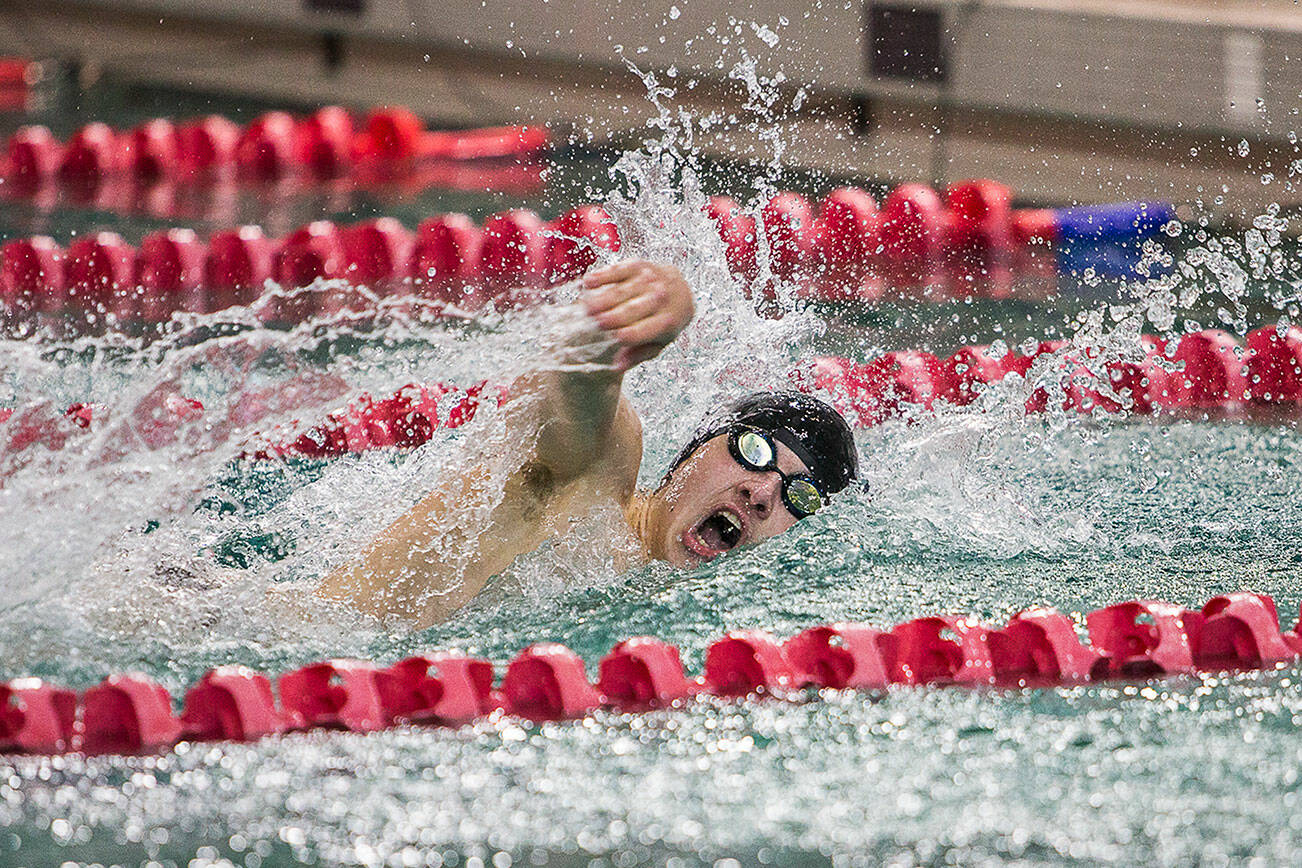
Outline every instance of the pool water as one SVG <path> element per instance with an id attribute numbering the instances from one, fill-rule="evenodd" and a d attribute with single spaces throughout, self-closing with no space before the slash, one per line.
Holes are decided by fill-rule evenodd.
<path id="1" fill-rule="evenodd" d="M 1131 598 L 1160 598 L 1195 608 L 1215 594 L 1248 589 L 1273 595 L 1289 627 L 1302 601 L 1302 442 L 1293 423 L 1021 415 L 1030 386 L 1006 381 L 977 403 L 859 432 L 867 492 L 847 494 L 785 535 L 688 572 L 657 565 L 620 573 L 600 546 L 558 545 L 528 556 L 449 622 L 414 634 L 314 602 L 309 585 L 395 516 L 501 420 L 490 410 L 407 456 L 374 453 L 327 462 L 241 459 L 249 435 L 295 419 L 319 418 L 364 388 L 382 395 L 409 381 L 502 379 L 536 362 L 551 319 L 543 312 L 465 326 L 404 320 L 324 323 L 284 332 L 219 314 L 149 344 L 114 338 L 0 341 L 0 375 L 16 401 L 95 401 L 115 410 L 104 428 L 9 470 L 0 497 L 0 678 L 31 674 L 83 689 L 112 671 L 143 671 L 179 695 L 210 666 L 237 661 L 273 674 L 329 656 L 392 661 L 415 652 L 453 647 L 503 664 L 532 641 L 563 641 L 590 667 L 619 639 L 646 633 L 676 644 L 697 673 L 707 645 L 727 630 L 757 626 L 784 636 L 823 621 L 861 621 L 884 627 L 925 613 L 968 612 L 997 623 L 1030 604 L 1077 614 Z M 707 698 L 643 716 L 602 711 L 576 722 L 536 724 L 501 716 L 457 730 L 410 727 L 369 735 L 314 731 L 243 744 L 185 744 L 158 757 L 0 757 L 0 864 L 480 865 L 1123 864 L 1287 864 L 1300 834 L 1302 667 L 1051 689 L 894 688 L 876 693 L 810 692 L 795 700 Z M 563 153 L 536 199 L 428 191 L 396 201 L 348 201 L 335 220 L 391 213 L 408 223 L 455 208 L 482 216 L 520 202 L 551 216 L 582 199 L 607 201 L 634 253 L 671 257 L 692 278 L 701 312 L 684 340 L 628 378 L 627 391 L 647 423 L 643 482 L 650 485 L 706 407 L 739 389 L 781 383 L 794 362 L 828 351 L 861 358 L 877 350 L 917 347 L 947 354 L 962 344 L 1066 336 L 1116 352 L 1132 333 L 1241 322 L 1251 329 L 1296 314 L 1288 256 L 1254 274 L 1254 239 L 1236 233 L 1168 239 L 1174 267 L 1150 286 L 1120 288 L 1087 279 L 1050 298 L 840 307 L 793 303 L 780 321 L 758 318 L 730 282 L 694 185 L 725 193 L 738 168 L 665 155 Z M 0 208 L 0 237 L 110 226 L 134 242 L 157 225 L 137 218 L 63 211 L 38 215 L 8 203 Z M 206 412 L 159 446 L 136 439 L 130 412 L 170 389 L 202 399 Z M 291 390 L 300 400 L 249 421 L 235 410 Z M 824 193 L 841 179 L 784 175 L 780 185 Z M 159 563 L 195 568 L 178 579 Z"/>

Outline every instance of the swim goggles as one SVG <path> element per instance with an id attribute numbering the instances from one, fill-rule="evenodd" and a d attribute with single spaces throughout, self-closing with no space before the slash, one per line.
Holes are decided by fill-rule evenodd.
<path id="1" fill-rule="evenodd" d="M 732 457 L 745 469 L 758 472 L 775 471 L 781 479 L 781 497 L 786 508 L 798 519 L 811 515 L 823 506 L 825 497 L 811 476 L 801 473 L 787 475 L 777 466 L 777 449 L 773 437 L 766 432 L 747 428 L 734 428 L 729 432 L 728 445 Z"/>

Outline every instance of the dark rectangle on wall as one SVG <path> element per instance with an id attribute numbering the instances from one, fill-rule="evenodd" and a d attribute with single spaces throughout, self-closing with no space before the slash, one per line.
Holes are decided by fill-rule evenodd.
<path id="1" fill-rule="evenodd" d="M 305 0 L 305 6 L 308 11 L 345 14 L 356 16 L 361 16 L 366 10 L 366 0 Z"/>
<path id="2" fill-rule="evenodd" d="M 867 43 L 869 72 L 874 77 L 938 83 L 948 80 L 948 58 L 945 50 L 943 16 L 940 9 L 920 9 L 913 5 L 894 3 L 869 3 L 867 10 L 868 38 Z"/>

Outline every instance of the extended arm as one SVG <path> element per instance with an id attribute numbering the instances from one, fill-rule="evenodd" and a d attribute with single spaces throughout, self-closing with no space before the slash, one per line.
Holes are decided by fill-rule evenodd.
<path id="1" fill-rule="evenodd" d="M 625 370 L 656 355 L 678 335 L 695 314 L 690 289 L 675 268 L 644 262 L 625 262 L 586 276 L 583 305 L 612 343 L 602 356 L 581 366 L 569 366 L 524 377 L 513 386 L 506 410 L 507 450 L 516 449 L 520 454 L 508 454 L 505 475 L 496 479 L 486 466 L 474 467 L 437 488 L 377 537 L 357 560 L 327 576 L 318 590 L 325 597 L 349 600 L 360 609 L 382 618 L 393 614 L 423 626 L 446 618 L 479 592 L 487 580 L 604 498 L 625 505 L 633 493 L 641 454 L 640 422 L 619 391 Z M 486 515 L 469 515 L 463 508 L 469 502 L 491 504 Z"/>
<path id="2" fill-rule="evenodd" d="M 561 480 L 583 475 L 609 451 L 617 425 L 626 414 L 637 424 L 631 408 L 621 398 L 622 376 L 628 369 L 659 354 L 682 330 L 695 314 L 691 291 L 676 268 L 634 260 L 594 272 L 585 277 L 582 302 L 588 314 L 610 341 L 608 349 L 595 362 L 596 369 L 548 371 L 528 378 L 520 384 L 522 392 L 539 392 L 542 398 L 538 423 L 538 460 Z"/>

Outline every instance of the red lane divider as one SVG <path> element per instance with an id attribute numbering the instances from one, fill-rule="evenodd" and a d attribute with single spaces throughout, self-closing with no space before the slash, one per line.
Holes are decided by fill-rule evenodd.
<path id="1" fill-rule="evenodd" d="M 490 287 L 503 290 L 518 286 L 526 289 L 542 285 L 547 269 L 547 240 L 544 236 L 545 225 L 536 214 L 526 209 L 514 209 L 491 216 L 482 226 L 482 242 L 480 252 L 480 275 Z"/>
<path id="2" fill-rule="evenodd" d="M 381 298 L 412 294 L 472 311 L 491 305 L 501 309 L 545 301 L 547 288 L 572 279 L 594 265 L 598 250 L 619 251 L 619 238 L 605 210 L 591 205 L 574 209 L 549 222 L 522 208 L 490 216 L 482 229 L 463 215 L 449 214 L 427 219 L 413 233 L 393 218 L 380 218 L 346 226 L 317 220 L 278 239 L 269 238 L 256 226 L 217 232 L 205 242 L 189 229 L 173 229 L 149 235 L 136 250 L 114 233 L 104 232 L 78 239 L 65 250 L 45 235 L 11 241 L 0 247 L 0 329 L 24 335 L 34 323 L 72 330 L 103 327 L 106 318 L 127 329 L 163 323 L 176 312 L 209 313 L 262 299 L 268 279 L 288 289 L 305 287 L 322 278 L 348 284 L 321 293 L 293 292 L 272 298 L 257 312 L 265 321 L 290 325 L 314 316 L 367 310 L 368 299 L 350 288 L 364 286 Z"/>
<path id="3" fill-rule="evenodd" d="M 383 702 L 381 683 L 384 678 L 382 671 L 370 663 L 359 661 L 331 660 L 309 665 L 280 676 L 277 685 L 284 711 L 292 729 L 339 728 L 357 732 L 367 732 L 386 728 L 391 722 L 391 717 Z"/>
<path id="4" fill-rule="evenodd" d="M 197 684 L 186 693 L 183 714 L 179 717 L 184 738 L 204 741 L 213 740 L 251 741 L 269 735 L 280 733 L 289 728 L 290 722 L 275 704 L 270 683 L 266 676 L 246 667 L 238 666 L 223 666 L 205 673 Z"/>
<path id="5" fill-rule="evenodd" d="M 1291 660 L 1298 655 L 1278 629 L 1279 619 L 1273 599 L 1266 595 L 1234 594 L 1214 598 L 1205 605 L 1200 613 L 1186 613 L 1186 621 L 1191 623 L 1195 634 L 1191 643 L 1195 665 L 1199 668 L 1263 668 Z"/>
<path id="6" fill-rule="evenodd" d="M 234 305 L 251 304 L 260 296 L 267 281 L 271 279 L 277 243 L 265 236 L 259 227 L 247 226 L 218 233 L 209 239 L 203 267 L 204 275 L 203 287 L 207 291 L 198 296 L 203 309 L 195 312 L 213 312 Z"/>
<path id="7" fill-rule="evenodd" d="M 1078 640 L 1073 622 L 1065 616 L 1049 608 L 1033 608 L 1015 614 L 1003 630 L 989 632 L 988 639 L 990 645 L 991 663 L 998 678 L 1005 681 L 1011 679 L 1047 683 L 1066 683 L 1081 682 L 1096 677 L 1096 668 L 1105 657 L 1099 649 L 1082 645 Z"/>
<path id="8" fill-rule="evenodd" d="M 580 717 L 601 705 L 603 699 L 588 681 L 582 660 L 565 646 L 555 643 L 539 643 L 522 650 L 509 664 L 501 685 L 501 693 L 505 706 L 522 716 L 537 720 L 559 720 Z"/>
<path id="9" fill-rule="evenodd" d="M 172 713 L 170 696 L 166 689 L 140 674 L 109 675 L 101 684 L 86 691 L 81 698 L 80 731 L 74 737 L 73 748 L 88 754 L 120 754 L 156 751 L 170 746 L 180 737 L 182 730 L 181 722 Z"/>
<path id="10" fill-rule="evenodd" d="M 928 287 L 943 286 L 942 261 L 946 240 L 955 217 L 946 210 L 943 201 L 936 191 L 922 184 L 904 184 L 892 191 L 884 201 L 880 232 L 888 280 L 898 285 Z"/>
<path id="11" fill-rule="evenodd" d="M 190 229 L 171 229 L 148 236 L 142 243 L 135 263 L 136 307 L 123 313 L 151 324 L 164 322 L 176 310 L 208 311 L 205 287 L 205 247 L 196 234 Z"/>
<path id="12" fill-rule="evenodd" d="M 581 205 L 547 223 L 527 209 L 506 210 L 487 219 L 481 228 L 458 213 L 428 218 L 412 233 L 389 217 L 347 227 L 319 220 L 272 241 L 253 226 L 219 232 L 205 243 L 179 229 L 149 236 L 137 251 L 108 232 L 73 243 L 66 252 L 46 237 L 15 240 L 0 249 L 0 304 L 5 319 L 18 326 L 38 313 L 87 318 L 101 327 L 108 314 L 119 324 L 157 323 L 176 311 L 206 313 L 258 299 L 268 277 L 288 288 L 302 287 L 319 278 L 345 281 L 387 295 L 413 293 L 473 310 L 491 303 L 500 308 L 537 303 L 546 297 L 543 289 L 575 278 L 594 265 L 600 250 L 618 252 L 621 240 L 608 214 L 597 205 Z M 952 184 L 943 197 L 926 186 L 907 183 L 889 194 L 880 211 L 870 194 L 857 188 L 842 188 L 827 194 L 817 208 L 797 193 L 778 193 L 754 216 L 742 213 L 731 199 L 716 196 L 705 208 L 717 225 L 730 268 L 752 294 L 762 258 L 777 278 L 796 283 L 807 296 L 839 301 L 878 299 L 889 284 L 895 294 L 925 297 L 1005 296 L 1012 292 L 1014 276 L 1032 273 L 1036 245 L 1046 251 L 1051 232 L 1011 210 L 1009 189 L 987 179 Z M 116 151 L 117 134 L 103 124 L 88 124 L 67 145 L 58 172 L 73 178 L 100 177 L 128 157 L 139 165 L 199 165 L 228 147 L 247 174 L 274 175 L 286 161 L 337 161 L 351 122 L 340 109 L 324 109 L 302 125 L 285 113 L 270 113 L 249 124 L 230 145 L 232 129 L 211 119 L 169 139 L 159 120 L 133 131 L 125 151 Z M 360 134 L 364 153 L 409 154 L 423 147 L 404 115 L 381 113 Z M 366 306 L 360 295 L 335 292 L 269 306 L 265 316 L 282 323 Z M 52 146 L 49 135 L 29 130 L 11 139 L 10 166 L 44 166 Z M 1237 388 L 1238 382 L 1213 383 L 1215 366 L 1198 376 L 1190 400 L 1207 400 L 1202 392 Z M 308 139 L 292 140 L 291 133 L 306 125 Z M 772 287 L 762 287 L 761 297 L 772 297 Z"/>
<path id="13" fill-rule="evenodd" d="M 280 675 L 276 693 L 267 677 L 243 666 L 225 666 L 209 671 L 187 692 L 180 715 L 175 715 L 167 690 L 142 675 L 114 675 L 80 695 L 30 678 L 0 684 L 0 753 L 135 753 L 165 750 L 180 740 L 247 741 L 300 729 L 328 728 L 367 733 L 406 723 L 457 725 L 498 713 L 540 721 L 581 718 L 604 706 L 630 713 L 678 705 L 700 694 L 728 697 L 769 694 L 788 698 L 804 687 L 880 690 L 893 685 L 1036 687 L 1161 676 L 1200 671 L 1271 669 L 1295 662 L 1302 654 L 1298 627 L 1282 634 L 1272 598 L 1244 592 L 1214 597 L 1199 612 L 1158 601 L 1128 601 L 1086 614 L 1086 644 L 1071 618 L 1042 606 L 1017 613 L 1001 629 L 959 616 L 922 617 L 883 631 L 862 624 L 842 623 L 812 627 L 783 642 L 759 630 L 729 632 L 707 648 L 703 676 L 689 680 L 676 647 L 646 636 L 619 642 L 600 662 L 598 682 L 590 683 L 581 658 L 555 642 L 530 645 L 511 660 L 496 691 L 490 661 L 445 653 L 407 658 L 385 669 L 363 661 L 327 660 Z"/>
<path id="14" fill-rule="evenodd" d="M 1078 355 L 1068 351 L 1043 375 L 1063 386 L 1063 411 L 1120 413 L 1127 397 L 1134 415 L 1249 414 L 1259 411 L 1272 415 L 1302 411 L 1302 328 L 1267 326 L 1248 333 L 1245 350 L 1227 332 L 1209 331 L 1190 334 L 1171 344 L 1151 336 L 1144 339 L 1149 356 L 1143 363 L 1113 362 L 1096 374 L 1083 367 Z M 1028 377 L 1037 357 L 1064 351 L 1065 342 L 1043 342 L 1028 356 L 1009 351 L 1000 356 L 985 346 L 963 347 L 944 361 L 925 351 L 890 352 L 866 364 L 835 357 L 817 357 L 791 373 L 796 388 L 823 391 L 852 423 L 867 428 L 891 419 L 934 408 L 937 401 L 959 406 L 972 402 L 980 390 L 1009 376 Z M 438 429 L 455 428 L 471 420 L 484 400 L 505 401 L 505 391 L 482 382 L 463 389 L 445 384 L 410 384 L 381 399 L 364 393 L 316 424 L 292 432 L 270 431 L 254 436 L 247 455 L 260 458 L 286 457 L 327 458 L 379 448 L 411 449 L 426 443 Z M 50 417 L 40 406 L 16 416 L 13 408 L 0 409 L 0 455 L 19 453 L 36 444 L 59 450 L 77 430 L 90 428 L 107 409 L 79 403 L 68 408 L 62 420 Z M 176 393 L 160 406 L 146 427 L 159 429 L 162 443 L 176 426 L 198 418 L 204 408 L 199 402 Z M 25 245 L 9 262 L 17 273 L 40 267 L 42 250 Z M 1026 413 L 1044 412 L 1049 404 L 1048 390 L 1038 385 L 1025 405 Z M 111 239 L 86 239 L 91 253 L 114 250 Z M 76 285 L 99 291 L 114 284 L 87 279 Z M 109 294 L 124 304 L 130 297 Z"/>
<path id="15" fill-rule="evenodd" d="M 801 684 L 838 689 L 872 689 L 883 688 L 890 683 L 895 652 L 894 636 L 869 627 L 848 622 L 811 628 L 789 639 L 784 646 L 784 650 Z"/>
<path id="16" fill-rule="evenodd" d="M 328 106 L 305 118 L 272 111 L 243 126 L 216 115 L 178 122 L 158 117 L 123 132 L 97 122 L 86 125 L 62 143 L 43 125 L 20 127 L 0 149 L 0 194 L 49 211 L 61 206 L 87 207 L 120 213 L 143 213 L 165 219 L 198 217 L 225 224 L 234 221 L 234 193 L 253 184 L 262 198 L 284 199 L 328 185 L 332 191 L 398 189 L 409 194 L 431 187 L 530 194 L 543 188 L 541 154 L 549 149 L 548 133 L 544 128 L 511 126 L 457 131 L 427 131 L 420 120 L 405 109 L 377 108 L 359 122 L 341 107 Z"/>
<path id="17" fill-rule="evenodd" d="M 1063 387 L 1062 409 L 1088 413 L 1097 408 L 1113 413 L 1124 410 L 1123 399 L 1130 399 L 1132 414 L 1210 412 L 1233 414 L 1268 407 L 1295 409 L 1302 404 L 1302 328 L 1266 326 L 1248 334 L 1245 347 L 1227 332 L 1212 330 L 1189 334 L 1172 344 L 1148 335 L 1143 339 L 1149 354 L 1144 363 L 1112 362 L 1095 374 L 1082 364 L 1080 356 L 1068 351 L 1046 375 Z M 866 427 L 917 408 L 930 409 L 937 399 L 961 406 L 970 403 L 982 388 L 1011 375 L 1026 377 L 1039 356 L 1064 350 L 1065 342 L 1044 342 L 1027 357 L 1010 351 L 998 357 L 985 346 L 963 347 L 944 361 L 925 351 L 890 352 L 866 364 L 835 357 L 816 358 L 792 374 L 797 386 L 827 391 L 843 414 Z M 1026 404 L 1028 414 L 1046 410 L 1049 392 L 1039 386 Z"/>
<path id="18" fill-rule="evenodd" d="M 797 676 L 776 639 L 769 634 L 758 630 L 733 631 L 707 648 L 704 667 L 703 684 L 709 692 L 726 696 L 787 690 L 796 687 Z"/>
<path id="19" fill-rule="evenodd" d="M 77 695 L 72 691 L 55 687 L 34 678 L 21 678 L 0 685 L 0 751 L 40 754 L 62 753 L 72 747 L 77 709 Z"/>
<path id="20" fill-rule="evenodd" d="M 990 653 L 988 628 L 970 619 L 953 616 L 934 616 L 914 620 L 897 626 L 891 632 L 895 653 L 892 681 L 908 684 L 950 683 L 965 684 L 994 683 L 996 675 Z"/>
<path id="21" fill-rule="evenodd" d="M 432 386 L 408 385 L 386 398 L 377 400 L 364 393 L 352 401 L 348 407 L 329 414 L 324 423 L 308 428 L 291 440 L 285 440 L 276 432 L 255 437 L 255 441 L 270 441 L 273 445 L 254 451 L 254 457 L 291 457 L 324 458 L 388 447 L 413 448 L 427 442 L 436 430 L 456 428 L 472 420 L 485 396 L 486 383 L 462 389 L 436 383 Z M 503 394 L 492 396 L 500 404 Z"/>
<path id="22" fill-rule="evenodd" d="M 1011 210 L 1011 190 L 993 180 L 979 179 L 954 183 L 943 195 L 922 184 L 903 184 L 892 191 L 880 207 L 867 191 L 849 186 L 828 193 L 816 208 L 800 194 L 779 192 L 760 208 L 758 215 L 745 214 L 729 196 L 713 196 L 705 210 L 716 224 L 732 274 L 748 285 L 758 277 L 761 254 L 765 254 L 775 277 L 798 284 L 806 296 L 831 301 L 875 301 L 889 288 L 893 295 L 940 299 L 971 296 L 1000 298 L 1012 294 L 1017 280 L 1030 285 L 1057 284 L 1051 251 L 1056 229 L 1055 212 L 1024 212 Z"/>
<path id="23" fill-rule="evenodd" d="M 327 415 L 325 421 L 292 434 L 276 430 L 253 436 L 247 457 L 267 459 L 275 457 L 329 458 L 381 448 L 411 449 L 427 442 L 436 430 L 456 428 L 472 420 L 485 399 L 501 404 L 506 394 L 482 384 L 460 389 L 442 384 L 405 386 L 387 398 L 377 399 L 363 393 L 345 408 Z M 92 428 L 111 412 L 108 408 L 77 402 L 61 414 L 51 412 L 45 404 L 36 404 L 17 413 L 11 408 L 0 408 L 0 456 L 16 456 L 38 444 L 51 451 L 64 448 L 70 436 Z M 152 448 L 174 442 L 177 427 L 200 419 L 204 409 L 201 402 L 172 392 L 136 416 L 135 429 Z M 0 477 L 8 469 L 0 464 Z"/>
<path id="24" fill-rule="evenodd" d="M 429 722 L 455 725 L 469 721 L 489 713 L 500 706 L 500 699 L 493 694 L 493 672 L 490 662 L 457 654 L 440 653 L 426 656 L 416 656 L 402 660 L 385 670 L 386 676 L 381 682 L 381 689 L 386 706 L 391 712 L 395 721 Z"/>
<path id="25" fill-rule="evenodd" d="M 42 125 L 19 128 L 5 143 L 0 177 L 25 190 L 48 180 L 74 181 L 126 174 L 149 180 L 166 177 L 192 179 L 215 173 L 232 173 L 258 180 L 270 180 L 296 174 L 326 179 L 368 165 L 396 166 L 421 161 L 477 161 L 537 155 L 550 147 L 548 132 L 540 127 L 509 126 L 458 131 L 427 131 L 418 116 L 403 108 L 375 108 L 359 124 L 348 111 L 329 105 L 304 118 L 281 111 L 268 112 L 243 127 L 216 115 L 178 123 L 164 118 L 151 119 L 128 131 L 117 131 L 98 121 L 87 124 L 61 143 Z"/>
<path id="26" fill-rule="evenodd" d="M 600 662 L 597 689 L 612 705 L 629 710 L 638 710 L 666 706 L 694 694 L 700 686 L 686 677 L 678 648 L 651 637 L 635 637 L 618 643 Z"/>
<path id="27" fill-rule="evenodd" d="M 29 109 L 34 101 L 32 97 L 32 86 L 44 77 L 42 65 L 37 61 L 25 57 L 0 57 L 0 111 L 24 111 Z"/>
<path id="28" fill-rule="evenodd" d="M 776 194 L 754 216 L 743 213 L 735 201 L 722 195 L 711 199 L 706 210 L 716 224 L 733 274 L 748 283 L 757 279 L 761 254 L 765 253 L 776 278 L 797 283 L 807 295 L 831 301 L 877 300 L 888 285 L 894 294 L 941 298 L 979 296 L 999 298 L 1012 294 L 1017 278 L 1056 279 L 1050 251 L 1057 232 L 1056 211 L 1013 211 L 1008 187 L 986 178 L 956 182 L 942 194 L 922 184 L 904 184 L 894 189 L 879 207 L 868 192 L 851 187 L 834 190 L 823 198 L 817 209 L 801 195 L 787 191 Z M 1047 270 L 1038 260 L 1047 259 Z"/>

